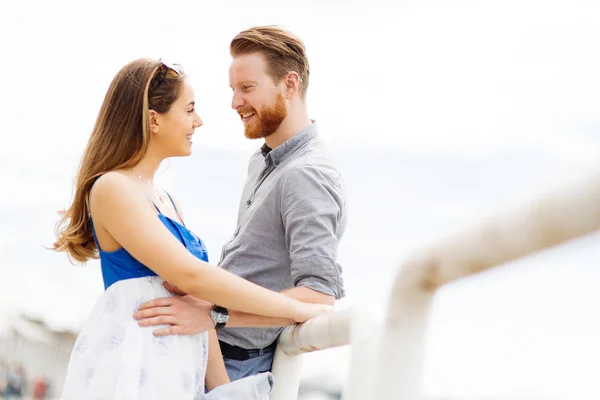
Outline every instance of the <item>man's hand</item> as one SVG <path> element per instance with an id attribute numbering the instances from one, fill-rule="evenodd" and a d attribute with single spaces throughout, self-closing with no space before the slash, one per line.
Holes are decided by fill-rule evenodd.
<path id="1" fill-rule="evenodd" d="M 210 315 L 213 304 L 196 298 L 192 296 L 187 295 L 179 297 L 171 297 L 155 299 L 141 305 L 133 315 L 134 319 L 138 320 L 139 326 L 144 327 L 158 325 L 171 325 L 170 327 L 158 329 L 153 332 L 155 336 L 163 336 L 175 334 L 186 335 L 196 334 L 204 332 L 214 328 L 215 324 Z"/>

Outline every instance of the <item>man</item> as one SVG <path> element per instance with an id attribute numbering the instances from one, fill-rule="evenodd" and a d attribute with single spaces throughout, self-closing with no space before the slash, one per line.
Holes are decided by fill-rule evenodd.
<path id="1" fill-rule="evenodd" d="M 334 301 L 345 296 L 340 266 L 337 262 L 338 245 L 346 226 L 346 200 L 341 176 L 331 161 L 317 133 L 317 124 L 309 119 L 305 99 L 309 81 L 309 64 L 302 41 L 289 32 L 278 27 L 264 26 L 249 29 L 238 34 L 229 45 L 232 61 L 229 72 L 230 84 L 233 91 L 232 107 L 243 121 L 246 137 L 250 139 L 263 138 L 265 143 L 250 159 L 248 173 L 239 208 L 237 226 L 232 237 L 223 247 L 220 266 L 261 286 L 283 293 L 300 301 L 333 305 Z M 159 335 L 197 333 L 215 327 L 229 377 L 233 380 L 271 370 L 275 344 L 283 326 L 295 323 L 287 320 L 251 315 L 224 309 L 187 296 L 163 301 L 155 300 L 142 307 L 140 326 L 170 323 L 171 327 L 157 331 Z M 167 284 L 168 290 L 177 291 Z"/>

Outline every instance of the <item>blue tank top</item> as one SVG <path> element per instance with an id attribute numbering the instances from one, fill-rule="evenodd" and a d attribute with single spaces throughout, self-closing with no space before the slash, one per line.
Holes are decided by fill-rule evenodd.
<path id="1" fill-rule="evenodd" d="M 113 284 L 121 280 L 150 276 L 156 276 L 157 274 L 137 260 L 122 247 L 120 249 L 110 252 L 103 251 L 100 247 L 96 235 L 92 219 L 90 214 L 90 222 L 95 242 L 98 248 L 105 290 Z M 156 205 L 155 206 L 159 214 L 157 216 L 169 230 L 193 255 L 202 260 L 208 262 L 208 254 L 205 246 L 202 240 L 198 237 L 184 225 L 162 214 Z M 170 195 L 169 197 L 179 217 L 179 213 Z"/>

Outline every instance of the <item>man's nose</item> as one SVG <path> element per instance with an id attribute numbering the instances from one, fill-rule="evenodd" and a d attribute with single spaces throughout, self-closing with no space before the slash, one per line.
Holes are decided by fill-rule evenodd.
<path id="1" fill-rule="evenodd" d="M 241 107 L 244 103 L 243 97 L 239 95 L 235 93 L 234 92 L 232 99 L 232 101 L 231 105 L 232 109 L 236 110 Z"/>

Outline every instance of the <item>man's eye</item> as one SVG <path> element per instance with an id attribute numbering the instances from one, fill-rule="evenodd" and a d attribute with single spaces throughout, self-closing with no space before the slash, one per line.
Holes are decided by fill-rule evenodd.
<path id="1" fill-rule="evenodd" d="M 190 109 L 192 110 L 188 110 L 189 113 L 193 113 L 195 110 L 195 108 Z"/>
<path id="2" fill-rule="evenodd" d="M 242 86 L 242 90 L 246 92 L 248 91 L 253 87 L 251 86 Z"/>

